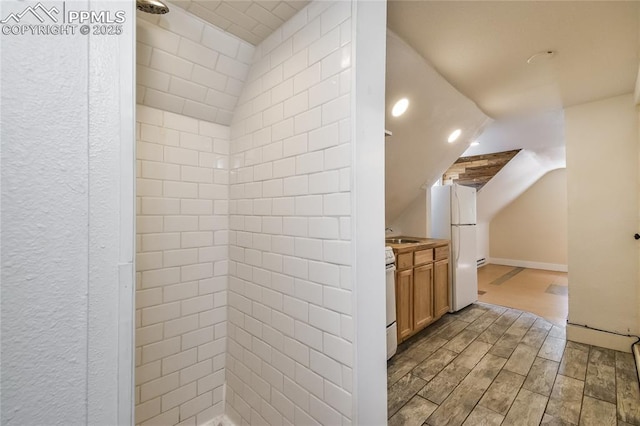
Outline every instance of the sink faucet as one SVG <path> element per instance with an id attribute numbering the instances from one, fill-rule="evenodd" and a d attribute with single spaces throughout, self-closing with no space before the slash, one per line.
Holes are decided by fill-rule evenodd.
<path id="1" fill-rule="evenodd" d="M 385 230 L 385 233 L 392 233 L 393 231 L 393 229 L 389 227 L 388 226 Z"/>

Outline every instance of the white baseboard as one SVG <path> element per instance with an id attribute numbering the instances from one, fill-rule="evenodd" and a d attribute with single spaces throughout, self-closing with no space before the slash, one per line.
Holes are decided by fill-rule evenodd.
<path id="1" fill-rule="evenodd" d="M 528 261 L 511 259 L 495 258 L 489 257 L 487 263 L 509 266 L 520 267 L 553 271 L 564 272 L 568 272 L 568 266 L 564 264 L 558 264 Z"/>
<path id="2" fill-rule="evenodd" d="M 567 324 L 566 329 L 566 334 L 567 340 L 620 351 L 630 353 L 632 344 L 637 340 L 635 337 L 628 337 L 591 329 L 586 328 L 578 325 Z"/>

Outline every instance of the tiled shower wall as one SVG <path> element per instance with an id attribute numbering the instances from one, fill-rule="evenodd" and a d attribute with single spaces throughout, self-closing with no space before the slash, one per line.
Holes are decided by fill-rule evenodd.
<path id="1" fill-rule="evenodd" d="M 223 385 L 225 381 L 225 339 L 227 327 L 228 213 L 228 179 L 229 127 L 223 126 L 144 106 L 137 105 L 137 216 L 136 367 L 135 378 L 136 424 L 176 424 L 186 420 L 199 423 L 208 421 L 223 412 Z"/>
<path id="2" fill-rule="evenodd" d="M 137 14 L 137 85 L 138 105 L 137 188 L 138 236 L 136 314 L 136 423 L 175 424 L 185 421 L 200 424 L 223 412 L 223 386 L 225 379 L 226 294 L 228 259 L 228 170 L 229 124 L 253 57 L 253 46 L 169 3 L 171 13 L 164 15 Z"/>
<path id="3" fill-rule="evenodd" d="M 351 201 L 350 191 L 351 165 L 351 2 L 318 2 L 310 4 L 259 45 L 231 125 L 229 272 L 226 413 L 237 424 L 259 424 L 331 425 L 350 424 L 352 416 L 352 387 L 353 331 L 350 257 Z"/>
<path id="4" fill-rule="evenodd" d="M 137 103 L 192 117 L 225 125 L 229 125 L 253 57 L 254 46 L 228 33 L 169 3 L 171 10 L 167 15 L 153 15 L 139 12 L 137 17 Z"/>

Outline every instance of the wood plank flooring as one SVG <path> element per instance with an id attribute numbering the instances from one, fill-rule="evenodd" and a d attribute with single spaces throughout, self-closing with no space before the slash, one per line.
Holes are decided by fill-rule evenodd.
<path id="1" fill-rule="evenodd" d="M 640 391 L 632 354 L 566 341 L 564 328 L 531 313 L 484 303 L 477 303 L 454 314 L 448 314 L 400 346 L 397 353 L 388 363 L 388 425 L 470 426 L 487 425 L 593 425 L 602 426 L 631 425 L 640 426 Z"/>

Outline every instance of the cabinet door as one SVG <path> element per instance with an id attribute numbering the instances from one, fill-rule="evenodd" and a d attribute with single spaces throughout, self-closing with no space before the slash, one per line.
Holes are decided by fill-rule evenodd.
<path id="1" fill-rule="evenodd" d="M 416 331 L 423 328 L 434 320 L 433 300 L 433 263 L 431 263 L 414 269 L 414 280 L 413 303 L 414 311 L 413 322 L 413 326 Z"/>
<path id="2" fill-rule="evenodd" d="M 450 311 L 449 282 L 449 260 L 447 259 L 436 261 L 434 269 L 434 308 L 435 316 L 439 317 Z"/>
<path id="3" fill-rule="evenodd" d="M 413 331 L 413 325 L 412 321 L 413 313 L 412 299 L 413 287 L 413 269 L 397 272 L 396 283 L 396 314 L 397 320 L 398 342 L 402 341 L 411 335 Z"/>

